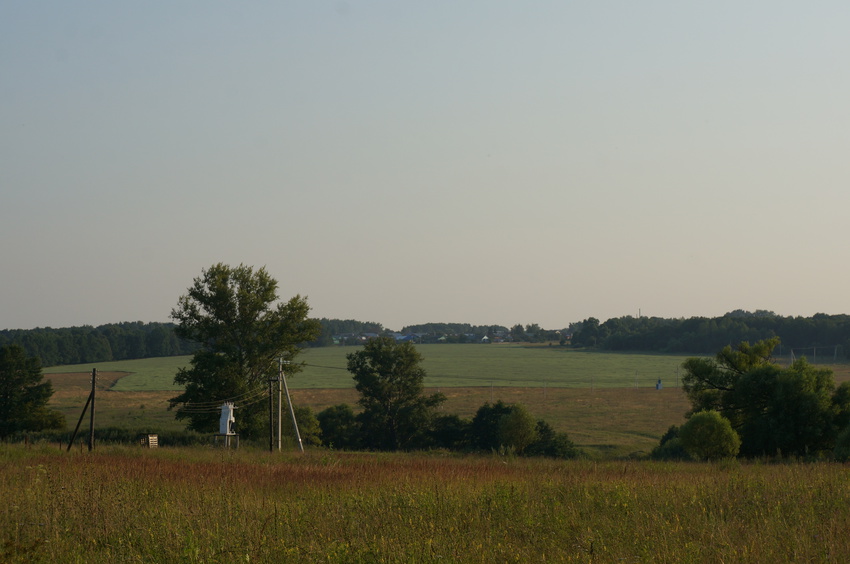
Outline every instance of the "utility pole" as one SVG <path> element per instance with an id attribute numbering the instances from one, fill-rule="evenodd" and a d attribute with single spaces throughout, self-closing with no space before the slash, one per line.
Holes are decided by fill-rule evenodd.
<path id="1" fill-rule="evenodd" d="M 284 363 L 288 364 L 288 362 L 284 362 L 281 357 L 280 379 L 282 382 L 290 412 L 291 417 L 297 440 L 300 452 L 304 452 L 303 444 L 298 427 L 291 398 L 285 376 L 282 367 Z"/>
<path id="2" fill-rule="evenodd" d="M 273 385 L 274 379 L 269 377 L 269 451 L 273 453 L 274 439 L 274 434 L 273 391 Z"/>
<path id="3" fill-rule="evenodd" d="M 92 369 L 91 384 L 91 390 L 75 429 L 69 441 L 67 451 L 70 451 L 85 415 L 87 409 L 91 404 L 90 421 L 90 430 L 88 446 L 88 450 L 92 451 L 94 447 L 94 433 L 95 411 L 95 395 L 97 375 L 97 369 Z"/>
<path id="4" fill-rule="evenodd" d="M 283 375 L 283 361 L 282 357 L 279 357 L 279 369 L 277 382 L 278 396 L 278 413 L 277 417 L 278 423 L 278 437 L 277 446 L 279 453 L 282 449 L 282 394 L 281 383 Z"/>
<path id="5" fill-rule="evenodd" d="M 97 376 L 97 368 L 92 368 L 91 385 L 91 391 L 90 395 L 91 399 L 90 424 L 90 432 L 89 437 L 88 450 L 92 451 L 94 447 L 95 435 L 94 427 L 95 423 L 95 399 Z"/>

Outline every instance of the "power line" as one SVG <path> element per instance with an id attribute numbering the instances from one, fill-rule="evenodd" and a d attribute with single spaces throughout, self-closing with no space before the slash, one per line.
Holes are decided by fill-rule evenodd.
<path id="1" fill-rule="evenodd" d="M 348 371 L 348 369 L 344 367 L 340 367 L 328 366 L 319 365 L 304 363 L 303 366 L 304 366 L 329 369 L 340 370 Z"/>
<path id="2" fill-rule="evenodd" d="M 182 413 L 215 413 L 219 411 L 224 402 L 237 403 L 244 407 L 251 405 L 266 398 L 267 391 L 264 386 L 259 386 L 254 389 L 234 397 L 210 402 L 193 402 L 185 403 L 183 407 L 179 408 Z"/>

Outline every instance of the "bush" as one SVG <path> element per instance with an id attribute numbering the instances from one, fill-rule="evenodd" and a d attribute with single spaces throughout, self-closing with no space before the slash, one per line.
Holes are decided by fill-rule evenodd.
<path id="1" fill-rule="evenodd" d="M 534 419 L 525 407 L 520 404 L 514 404 L 509 413 L 501 417 L 499 424 L 499 430 L 500 446 L 511 447 L 518 454 L 522 454 L 528 446 L 536 442 L 539 438 L 537 431 L 537 425 Z"/>
<path id="2" fill-rule="evenodd" d="M 847 462 L 850 458 L 850 426 L 847 426 L 837 437 L 833 454 L 836 460 L 842 462 Z"/>
<path id="3" fill-rule="evenodd" d="M 685 450 L 679 437 L 680 428 L 673 424 L 665 433 L 661 438 L 658 446 L 653 449 L 649 457 L 656 460 L 689 460 L 691 458 L 687 451 Z"/>
<path id="4" fill-rule="evenodd" d="M 537 422 L 537 430 L 538 440 L 530 445 L 526 450 L 526 454 L 530 456 L 544 456 L 554 458 L 565 459 L 576 458 L 579 453 L 575 446 L 566 433 L 556 433 L 552 427 L 542 419 Z"/>
<path id="5" fill-rule="evenodd" d="M 443 448 L 453 450 L 463 450 L 468 447 L 469 441 L 471 422 L 456 415 L 444 415 L 435 418 L 431 434 L 434 445 L 438 448 Z"/>
<path id="6" fill-rule="evenodd" d="M 716 460 L 733 457 L 738 454 L 741 444 L 741 440 L 737 432 L 733 429 L 729 420 L 723 417 L 716 411 L 706 410 L 694 414 L 681 428 L 679 432 L 682 447 L 696 460 Z"/>
<path id="7" fill-rule="evenodd" d="M 304 445 L 321 446 L 323 443 L 322 439 L 323 435 L 319 420 L 310 408 L 306 406 L 295 406 L 294 411 L 300 437 Z M 294 443 L 296 438 L 294 427 L 293 428 L 291 415 L 284 413 L 283 415 L 281 429 L 285 441 L 287 437 Z"/>
<path id="8" fill-rule="evenodd" d="M 348 404 L 340 404 L 335 406 L 329 407 L 319 413 L 317 417 L 321 430 L 321 434 L 324 444 L 335 449 L 355 449 L 360 447 L 360 426 L 352 409 Z"/>

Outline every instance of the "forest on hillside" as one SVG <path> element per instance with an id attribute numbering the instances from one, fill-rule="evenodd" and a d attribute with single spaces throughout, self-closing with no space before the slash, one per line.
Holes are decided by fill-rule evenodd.
<path id="1" fill-rule="evenodd" d="M 40 358 L 43 366 L 48 366 L 185 355 L 191 354 L 198 349 L 198 345 L 176 337 L 173 323 L 145 323 L 138 321 L 92 326 L 84 326 L 64 328 L 45 328 L 6 330 L 0 331 L 0 347 L 13 344 L 23 347 L 27 355 Z"/>
<path id="2" fill-rule="evenodd" d="M 745 341 L 752 343 L 774 337 L 780 337 L 779 355 L 794 352 L 796 356 L 824 356 L 845 358 L 850 351 L 850 316 L 819 314 L 809 317 L 784 317 L 769 311 L 750 312 L 737 310 L 715 318 L 698 317 L 673 319 L 652 317 L 622 317 L 609 319 L 603 323 L 592 317 L 577 325 L 571 339 L 572 346 L 597 348 L 613 351 L 635 351 L 704 354 L 713 354 L 724 346 Z"/>

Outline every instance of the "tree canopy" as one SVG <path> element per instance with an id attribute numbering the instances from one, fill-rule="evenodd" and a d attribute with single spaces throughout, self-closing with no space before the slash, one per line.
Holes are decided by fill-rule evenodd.
<path id="1" fill-rule="evenodd" d="M 379 450 L 394 450 L 416 448 L 421 446 L 431 427 L 436 407 L 446 399 L 440 392 L 426 397 L 423 385 L 425 371 L 420 365 L 422 358 L 411 342 L 397 342 L 388 336 L 370 339 L 361 350 L 347 355 L 348 369 L 353 375 L 357 390 L 361 395 L 359 403 L 364 409 L 358 416 L 365 446 Z"/>
<path id="2" fill-rule="evenodd" d="M 820 313 L 810 317 L 781 316 L 769 311 L 759 310 L 752 312 L 736 310 L 718 317 L 665 318 L 641 316 L 623 316 L 609 319 L 602 323 L 596 318 L 589 318 L 571 328 L 573 346 L 596 347 L 608 350 L 653 351 L 662 352 L 713 353 L 729 343 L 762 341 L 775 337 L 781 338 L 781 354 L 795 350 L 795 356 L 806 355 L 812 363 L 823 358 L 850 357 L 850 314 L 829 315 Z"/>
<path id="3" fill-rule="evenodd" d="M 777 337 L 752 344 L 743 342 L 735 347 L 725 346 L 714 359 L 690 358 L 684 364 L 685 374 L 682 379 L 683 387 L 692 405 L 692 413 L 708 410 L 716 411 L 731 422 L 741 439 L 740 453 L 745 456 L 777 455 L 793 455 L 800 456 L 829 450 L 833 447 L 836 435 L 850 415 L 850 389 L 844 384 L 836 390 L 831 370 L 814 367 L 802 357 L 784 369 L 773 361 L 772 352 L 779 343 Z"/>
<path id="4" fill-rule="evenodd" d="M 46 408 L 53 393 L 51 381 L 43 381 L 40 360 L 36 357 L 28 357 L 22 347 L 15 345 L 0 347 L 0 437 L 5 438 L 16 432 L 37 431 L 48 429 L 58 429 L 64 427 L 65 422 L 63 414 Z"/>
<path id="5" fill-rule="evenodd" d="M 197 347 L 175 336 L 173 323 L 145 323 L 139 321 L 100 325 L 96 327 L 88 326 L 61 328 L 38 328 L 26 330 L 0 330 L 0 346 L 13 344 L 21 346 L 29 356 L 39 357 L 42 366 L 63 365 L 191 354 Z"/>
<path id="6" fill-rule="evenodd" d="M 287 375 L 299 372 L 301 366 L 294 362 L 304 343 L 315 339 L 320 331 L 318 322 L 308 317 L 309 309 L 306 299 L 297 295 L 286 302 L 278 302 L 277 282 L 262 268 L 257 270 L 245 265 L 233 267 L 219 263 L 203 271 L 184 295 L 180 297 L 170 316 L 178 323 L 175 332 L 179 337 L 198 343 L 200 348 L 192 357 L 189 368 L 181 368 L 175 378 L 175 383 L 185 386 L 185 391 L 170 400 L 172 407 L 179 406 L 175 417 L 188 420 L 190 429 L 211 433 L 217 428 L 219 417 L 218 408 L 224 400 L 235 401 L 237 408 L 236 430 L 246 438 L 256 437 L 263 432 L 268 418 L 263 402 L 268 376 L 277 374 L 277 358 L 287 361 Z"/>

